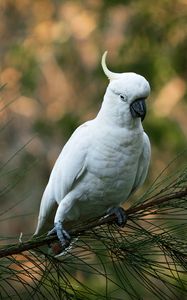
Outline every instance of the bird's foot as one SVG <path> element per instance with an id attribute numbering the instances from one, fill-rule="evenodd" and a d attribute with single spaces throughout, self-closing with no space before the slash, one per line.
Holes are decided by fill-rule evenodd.
<path id="1" fill-rule="evenodd" d="M 127 215 L 125 211 L 122 207 L 113 207 L 115 208 L 111 208 L 106 212 L 110 215 L 115 215 L 116 217 L 116 224 L 121 227 L 124 227 L 127 221 Z"/>
<path id="2" fill-rule="evenodd" d="M 52 235 L 56 234 L 62 246 L 63 247 L 69 245 L 70 241 L 71 238 L 69 234 L 63 227 L 62 222 L 59 221 L 54 224 L 54 228 L 50 231 L 49 231 L 47 235 Z"/>

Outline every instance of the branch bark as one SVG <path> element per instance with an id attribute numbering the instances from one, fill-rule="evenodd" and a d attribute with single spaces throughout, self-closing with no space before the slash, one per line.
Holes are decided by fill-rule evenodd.
<path id="1" fill-rule="evenodd" d="M 10 245 L 2 249 L 0 249 L 0 258 L 22 253 L 22 252 L 35 249 L 41 246 L 49 244 L 58 240 L 57 236 L 45 236 L 44 238 L 40 237 L 21 243 Z M 176 199 L 180 199 L 187 196 L 187 188 L 169 195 L 158 198 L 152 200 L 139 205 L 135 207 L 130 207 L 130 208 L 126 210 L 127 217 L 133 216 L 136 213 L 140 213 L 143 211 L 155 208 L 160 205 L 168 202 L 171 200 Z M 74 237 L 79 236 L 85 233 L 86 231 L 105 224 L 110 224 L 115 222 L 116 220 L 116 216 L 114 215 L 107 215 L 100 218 L 87 223 L 85 225 L 75 229 L 71 229 L 68 231 L 71 237 Z"/>

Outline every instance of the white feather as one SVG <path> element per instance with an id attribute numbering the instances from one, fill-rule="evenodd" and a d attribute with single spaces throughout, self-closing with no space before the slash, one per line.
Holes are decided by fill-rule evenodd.
<path id="1" fill-rule="evenodd" d="M 150 158 L 150 145 L 149 140 L 143 129 L 140 118 L 133 119 L 130 112 L 130 104 L 138 98 L 149 96 L 150 88 L 148 82 L 141 76 L 134 73 L 123 73 L 118 79 L 111 81 L 107 89 L 102 106 L 96 118 L 80 126 L 73 134 L 64 147 L 54 166 L 47 186 L 44 193 L 41 203 L 37 227 L 35 235 L 45 232 L 53 227 L 53 222 L 75 222 L 80 220 L 84 220 L 102 215 L 111 207 L 118 206 L 126 201 L 129 197 L 139 186 L 143 184 L 147 174 Z M 121 100 L 120 95 L 124 96 L 124 101 Z"/>

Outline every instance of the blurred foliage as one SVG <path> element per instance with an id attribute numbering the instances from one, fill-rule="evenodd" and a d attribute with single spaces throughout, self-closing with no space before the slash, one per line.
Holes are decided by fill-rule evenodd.
<path id="1" fill-rule="evenodd" d="M 187 94 L 186 90 L 187 74 L 187 21 L 187 0 L 157 0 L 156 4 L 151 1 L 144 0 L 140 1 L 86 0 L 81 1 L 41 0 L 36 1 L 26 0 L 0 0 L 0 38 L 1 42 L 0 55 L 0 85 L 6 85 L 0 91 L 0 129 L 1 139 L 0 144 L 1 150 L 0 154 L 1 184 L 0 191 L 1 211 L 5 212 L 5 218 L 13 214 L 18 217 L 5 222 L 1 222 L 0 236 L 19 236 L 20 232 L 29 233 L 34 231 L 40 199 L 52 167 L 62 147 L 76 127 L 83 122 L 94 117 L 100 106 L 108 82 L 102 71 L 100 64 L 101 55 L 107 49 L 109 53 L 107 60 L 110 69 L 117 72 L 132 71 L 139 73 L 147 78 L 151 85 L 152 92 L 148 102 L 148 113 L 143 126 L 150 136 L 152 147 L 152 162 L 147 182 L 147 186 L 173 158 L 186 147 L 187 129 L 186 119 L 187 109 Z M 18 218 L 28 213 L 33 214 L 34 218 Z M 11 211 L 7 210 L 12 207 Z"/>

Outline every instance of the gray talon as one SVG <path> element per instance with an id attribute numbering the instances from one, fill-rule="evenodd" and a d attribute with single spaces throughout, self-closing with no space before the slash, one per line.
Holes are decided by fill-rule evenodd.
<path id="1" fill-rule="evenodd" d="M 47 233 L 47 236 L 54 235 L 56 235 L 56 228 L 55 227 Z"/>
<path id="2" fill-rule="evenodd" d="M 117 225 L 121 227 L 124 227 L 127 221 L 127 216 L 125 210 L 121 207 L 114 207 L 116 208 L 112 208 L 107 211 L 110 215 L 114 215 L 113 214 L 115 215 L 117 219 L 116 220 Z"/>
<path id="3" fill-rule="evenodd" d="M 62 245 L 63 246 L 67 244 L 69 244 L 69 242 L 71 238 L 69 234 L 66 230 L 65 231 L 62 224 L 60 221 L 54 224 L 55 225 L 53 229 L 50 231 L 49 231 L 47 235 L 52 235 L 56 234 Z"/>

